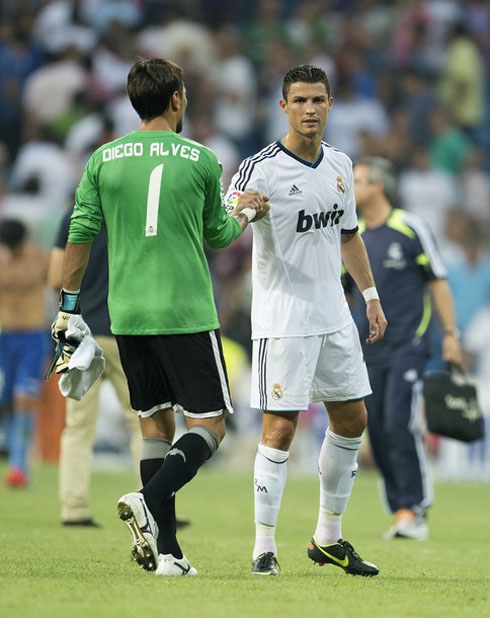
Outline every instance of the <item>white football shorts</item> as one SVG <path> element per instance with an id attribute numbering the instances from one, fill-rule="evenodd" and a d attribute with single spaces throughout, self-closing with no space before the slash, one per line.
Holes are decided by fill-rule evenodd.
<path id="1" fill-rule="evenodd" d="M 314 336 L 259 339 L 253 341 L 251 393 L 251 407 L 270 411 L 303 411 L 308 409 L 309 403 L 328 401 L 344 401 L 362 398 L 372 393 L 357 328 L 353 322 L 335 333 Z"/>

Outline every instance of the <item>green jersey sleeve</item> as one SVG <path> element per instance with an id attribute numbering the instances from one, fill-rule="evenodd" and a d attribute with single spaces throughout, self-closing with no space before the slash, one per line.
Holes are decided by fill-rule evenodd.
<path id="1" fill-rule="evenodd" d="M 219 248 L 228 246 L 233 241 L 241 234 L 242 230 L 239 222 L 228 214 L 225 207 L 221 178 L 222 169 L 220 164 L 212 151 L 208 151 L 209 155 L 209 174 L 206 195 L 206 201 L 203 214 L 203 221 L 204 225 L 203 230 L 204 237 L 208 245 L 212 248 Z"/>
<path id="2" fill-rule="evenodd" d="M 85 243 L 92 242 L 99 232 L 103 219 L 102 214 L 100 197 L 96 180 L 96 165 L 95 160 L 97 156 L 97 151 L 90 159 L 87 164 L 75 195 L 75 205 L 71 219 L 69 238 L 69 242 L 76 243 Z"/>

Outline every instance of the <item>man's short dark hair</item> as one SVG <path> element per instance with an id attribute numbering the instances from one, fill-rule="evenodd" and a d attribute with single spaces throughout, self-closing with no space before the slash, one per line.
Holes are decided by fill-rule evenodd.
<path id="1" fill-rule="evenodd" d="M 147 122 L 163 114 L 169 107 L 172 95 L 177 91 L 181 93 L 184 87 L 183 76 L 183 69 L 174 62 L 164 59 L 151 59 L 149 60 L 140 60 L 133 65 L 128 75 L 127 89 L 130 100 L 134 108 L 142 120 Z"/>
<path id="2" fill-rule="evenodd" d="M 27 234 L 26 226 L 20 221 L 13 219 L 5 219 L 0 222 L 0 244 L 1 244 L 7 247 L 11 250 L 15 249 L 23 243 Z"/>
<path id="3" fill-rule="evenodd" d="M 327 75 L 321 68 L 311 65 L 299 65 L 289 70 L 284 77 L 283 81 L 282 90 L 283 99 L 287 100 L 288 93 L 292 84 L 297 82 L 312 83 L 323 83 L 329 97 L 330 97 L 330 84 Z"/>

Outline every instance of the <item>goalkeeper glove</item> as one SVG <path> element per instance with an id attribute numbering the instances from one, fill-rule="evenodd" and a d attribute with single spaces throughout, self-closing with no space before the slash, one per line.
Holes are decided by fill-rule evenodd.
<path id="1" fill-rule="evenodd" d="M 75 314 L 80 314 L 80 308 L 79 291 L 75 292 L 69 292 L 63 289 L 61 289 L 59 306 L 60 310 L 56 318 L 51 327 L 52 338 L 56 341 L 61 341 L 65 344 L 64 335 L 68 327 L 68 323 L 71 316 Z"/>
<path id="2" fill-rule="evenodd" d="M 47 380 L 54 368 L 57 374 L 65 373 L 68 369 L 68 365 L 71 357 L 78 344 L 66 338 L 66 332 L 71 315 L 80 314 L 79 291 L 75 292 L 69 292 L 63 289 L 60 294 L 59 311 L 57 316 L 51 327 L 52 338 L 57 342 L 57 344 L 53 359 L 46 375 Z"/>
<path id="3" fill-rule="evenodd" d="M 53 371 L 57 374 L 61 374 L 67 372 L 69 368 L 69 362 L 73 353 L 76 350 L 76 346 L 72 345 L 72 343 L 65 339 L 64 335 L 60 332 L 60 339 L 57 343 L 54 354 L 44 378 L 48 381 Z"/>

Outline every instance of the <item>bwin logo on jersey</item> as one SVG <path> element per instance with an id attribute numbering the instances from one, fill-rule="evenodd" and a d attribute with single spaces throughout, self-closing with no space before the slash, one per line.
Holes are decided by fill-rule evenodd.
<path id="1" fill-rule="evenodd" d="M 338 210 L 338 204 L 334 204 L 333 207 L 334 210 L 325 212 L 323 211 L 310 215 L 304 210 L 299 211 L 296 231 L 300 233 L 309 231 L 313 226 L 316 230 L 330 226 L 331 227 L 338 224 L 345 210 Z"/>

